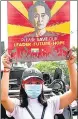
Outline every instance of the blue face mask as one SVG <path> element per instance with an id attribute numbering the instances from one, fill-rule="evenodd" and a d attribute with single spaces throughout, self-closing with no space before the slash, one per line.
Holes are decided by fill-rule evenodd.
<path id="1" fill-rule="evenodd" d="M 42 84 L 26 84 L 25 87 L 25 92 L 27 93 L 28 97 L 32 98 L 36 98 L 41 94 L 42 88 Z"/>

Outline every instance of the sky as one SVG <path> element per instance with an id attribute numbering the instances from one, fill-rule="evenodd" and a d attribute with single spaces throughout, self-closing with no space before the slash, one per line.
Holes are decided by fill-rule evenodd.
<path id="1" fill-rule="evenodd" d="M 70 42 L 71 40 L 70 44 L 70 48 L 74 47 L 73 46 L 77 47 L 77 1 L 71 1 L 70 6 L 70 22 L 71 20 L 70 25 L 70 30 L 71 28 L 70 32 L 71 30 L 70 38 Z M 7 1 L 1 1 L 1 41 L 5 41 L 5 45 L 6 43 L 5 48 L 9 47 L 8 46 L 8 41 L 7 43 L 8 39 L 7 25 Z"/>

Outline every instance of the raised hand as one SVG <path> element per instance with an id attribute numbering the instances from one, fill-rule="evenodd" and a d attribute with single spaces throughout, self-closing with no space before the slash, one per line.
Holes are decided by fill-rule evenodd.
<path id="1" fill-rule="evenodd" d="M 67 54 L 66 59 L 67 59 L 67 63 L 71 64 L 75 63 L 76 57 L 73 53 L 74 52 L 70 49 Z"/>
<path id="2" fill-rule="evenodd" d="M 4 68 L 6 68 L 11 69 L 12 64 L 11 57 L 8 53 L 8 51 L 6 51 L 2 56 L 2 62 L 4 66 Z"/>

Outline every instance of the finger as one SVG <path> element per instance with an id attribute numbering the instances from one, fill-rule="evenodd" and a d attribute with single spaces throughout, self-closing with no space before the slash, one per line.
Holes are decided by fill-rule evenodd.
<path id="1" fill-rule="evenodd" d="M 3 60 L 4 65 L 6 63 L 8 63 L 9 65 L 10 62 L 6 60 Z"/>
<path id="2" fill-rule="evenodd" d="M 72 56 L 70 56 L 69 59 L 70 60 L 74 59 L 74 57 Z"/>
<path id="3" fill-rule="evenodd" d="M 4 59 L 6 59 L 10 61 L 11 57 L 8 53 L 8 55 L 6 54 L 5 53 L 2 57 L 2 61 Z"/>
<path id="4" fill-rule="evenodd" d="M 67 52 L 66 59 L 69 60 L 73 53 L 71 49 Z"/>
<path id="5" fill-rule="evenodd" d="M 75 62 L 76 58 L 75 56 L 71 56 L 70 59 L 70 60 L 74 60 Z"/>
<path id="6" fill-rule="evenodd" d="M 2 60 L 6 60 L 9 61 L 9 58 L 7 57 L 3 57 Z"/>
<path id="7" fill-rule="evenodd" d="M 68 53 L 72 51 L 72 49 L 70 49 L 67 51 Z"/>
<path id="8" fill-rule="evenodd" d="M 73 56 L 69 59 L 69 60 L 71 64 L 75 63 L 76 58 Z"/>
<path id="9" fill-rule="evenodd" d="M 3 58 L 2 61 L 5 61 L 10 62 L 9 58 Z"/>
<path id="10" fill-rule="evenodd" d="M 5 52 L 2 56 L 2 58 L 6 58 L 7 56 L 7 54 Z"/>
<path id="11" fill-rule="evenodd" d="M 71 49 L 68 53 L 69 56 L 72 55 L 72 54 L 73 53 Z"/>

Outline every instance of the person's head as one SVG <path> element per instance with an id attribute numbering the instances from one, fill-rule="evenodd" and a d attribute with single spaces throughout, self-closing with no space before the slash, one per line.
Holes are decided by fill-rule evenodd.
<path id="1" fill-rule="evenodd" d="M 28 13 L 29 19 L 34 26 L 36 30 L 37 29 L 38 30 L 39 29 L 40 30 L 45 28 L 51 16 L 49 7 L 48 7 L 46 3 L 42 1 L 37 1 L 35 4 L 30 7 Z"/>
<path id="2" fill-rule="evenodd" d="M 44 106 L 43 102 L 44 104 L 44 100 L 43 87 L 44 82 L 42 73 L 37 69 L 35 68 L 28 68 L 23 72 L 22 77 L 22 79 L 20 93 L 21 98 L 23 103 L 22 104 L 26 107 L 28 104 L 27 98 L 28 99 L 29 98 L 33 99 L 38 98 L 38 101 L 43 104 Z M 26 102 L 26 106 L 25 105 Z"/>

